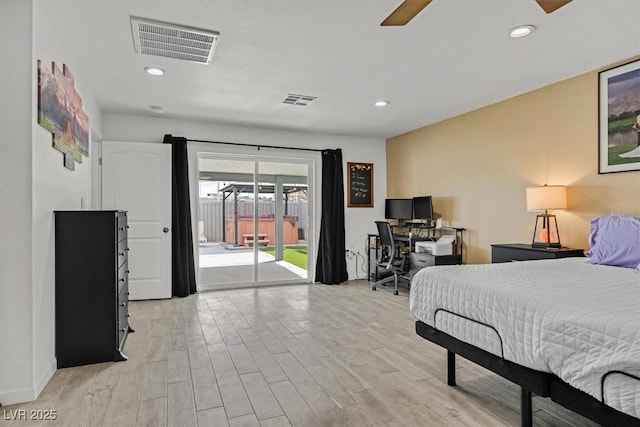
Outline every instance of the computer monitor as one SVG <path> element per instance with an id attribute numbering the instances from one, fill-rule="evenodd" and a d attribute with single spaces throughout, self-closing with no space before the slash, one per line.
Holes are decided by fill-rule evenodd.
<path id="1" fill-rule="evenodd" d="M 428 196 L 413 197 L 413 215 L 414 219 L 427 220 L 433 220 L 433 211 L 432 198 L 430 195 Z"/>
<path id="2" fill-rule="evenodd" d="M 396 219 L 401 221 L 405 220 L 409 220 L 413 218 L 413 199 L 385 199 L 385 219 Z"/>

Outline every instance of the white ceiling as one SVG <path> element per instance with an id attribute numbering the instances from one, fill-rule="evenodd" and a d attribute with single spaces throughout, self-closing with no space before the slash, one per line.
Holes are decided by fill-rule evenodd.
<path id="1" fill-rule="evenodd" d="M 68 64 L 92 91 L 103 111 L 152 115 L 149 105 L 163 106 L 166 116 L 236 124 L 362 136 L 391 137 L 640 54 L 640 0 L 576 0 L 548 16 L 533 0 L 435 0 L 405 27 L 379 27 L 379 23 L 399 4 L 401 0 L 323 0 L 141 1 L 56 0 L 36 2 L 58 32 L 58 38 L 80 63 Z M 222 34 L 210 66 L 169 59 L 135 54 L 129 19 L 131 15 L 218 31 Z M 525 39 L 509 39 L 506 30 L 520 24 L 535 24 L 538 30 Z M 281 104 L 289 92 L 318 97 L 308 107 Z M 165 76 L 152 78 L 143 72 L 145 66 L 158 66 L 167 70 Z M 387 108 L 375 108 L 372 102 L 383 98 L 392 102 Z M 49 58 L 61 63 L 63 58 Z"/>

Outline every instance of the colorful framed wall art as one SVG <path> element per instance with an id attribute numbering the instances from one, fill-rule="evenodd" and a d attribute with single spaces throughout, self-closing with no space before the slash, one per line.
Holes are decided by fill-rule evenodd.
<path id="1" fill-rule="evenodd" d="M 640 60 L 603 71 L 599 73 L 599 136 L 598 140 L 599 166 L 598 170 L 599 174 L 606 173 L 640 170 Z"/>
<path id="2" fill-rule="evenodd" d="M 38 124 L 52 133 L 52 139 L 53 147 L 64 154 L 64 166 L 71 170 L 75 170 L 75 162 L 81 163 L 83 156 L 89 156 L 89 138 L 90 132 L 88 116 L 82 107 L 82 99 L 75 88 L 74 78 L 69 68 L 63 64 L 62 72 L 54 61 L 50 71 L 43 65 L 42 61 L 38 61 Z"/>

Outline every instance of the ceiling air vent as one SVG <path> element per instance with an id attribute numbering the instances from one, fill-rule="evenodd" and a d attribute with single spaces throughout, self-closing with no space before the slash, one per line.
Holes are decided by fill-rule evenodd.
<path id="1" fill-rule="evenodd" d="M 307 106 L 311 102 L 318 98 L 312 96 L 293 94 L 289 93 L 282 103 L 297 106 Z"/>
<path id="2" fill-rule="evenodd" d="M 220 34 L 215 31 L 199 29 L 131 16 L 131 22 L 135 49 L 137 53 L 171 58 L 206 64 L 210 64 L 216 44 Z"/>

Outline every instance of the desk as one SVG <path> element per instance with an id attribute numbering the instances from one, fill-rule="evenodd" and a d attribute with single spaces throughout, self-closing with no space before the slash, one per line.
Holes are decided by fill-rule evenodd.
<path id="1" fill-rule="evenodd" d="M 440 265 L 463 264 L 463 232 L 467 229 L 455 227 L 447 227 L 437 228 L 429 226 L 411 226 L 411 230 L 418 230 L 420 234 L 425 234 L 427 236 L 395 234 L 393 237 L 399 249 L 409 252 L 409 276 L 412 278 L 414 274 L 422 268 L 427 266 Z M 453 234 L 454 232 L 456 236 L 456 241 L 453 248 L 453 254 L 449 255 L 435 256 L 428 253 L 415 253 L 415 242 L 431 240 L 435 240 L 445 234 Z M 367 277 L 370 282 L 374 282 L 382 278 L 378 267 L 376 263 L 380 247 L 378 234 L 368 234 L 366 243 L 367 261 Z M 372 250 L 375 256 L 371 258 Z"/>

